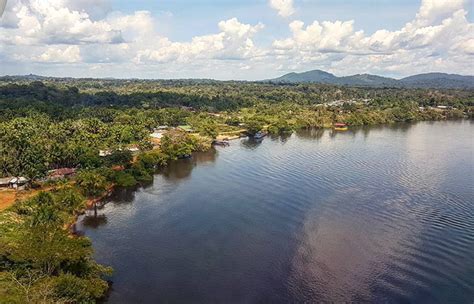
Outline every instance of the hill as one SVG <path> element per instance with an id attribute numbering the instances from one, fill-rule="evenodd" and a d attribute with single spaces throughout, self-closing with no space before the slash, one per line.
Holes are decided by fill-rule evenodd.
<path id="1" fill-rule="evenodd" d="M 301 73 L 290 73 L 274 79 L 268 80 L 269 82 L 280 83 L 317 83 L 350 86 L 375 87 L 417 88 L 427 88 L 450 89 L 458 88 L 461 89 L 474 89 L 474 76 L 466 76 L 454 74 L 438 73 L 431 73 L 415 75 L 398 80 L 397 79 L 368 74 L 359 74 L 350 76 L 338 77 L 330 73 L 320 70 L 314 70 Z"/>
<path id="2" fill-rule="evenodd" d="M 404 86 L 414 88 L 455 88 L 470 89 L 474 89 L 474 76 L 466 76 L 454 74 L 436 73 L 428 73 L 426 74 L 421 74 L 408 77 L 401 79 L 399 82 L 403 84 Z"/>

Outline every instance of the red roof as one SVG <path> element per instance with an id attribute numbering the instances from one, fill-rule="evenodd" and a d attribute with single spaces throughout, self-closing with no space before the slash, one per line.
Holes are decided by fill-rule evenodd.
<path id="1" fill-rule="evenodd" d="M 335 123 L 334 126 L 337 127 L 344 127 L 348 125 L 344 123 L 343 123 Z"/>
<path id="2" fill-rule="evenodd" d="M 77 171 L 76 170 L 75 168 L 61 168 L 59 169 L 58 169 L 50 171 L 49 175 L 50 177 L 59 176 L 64 176 L 73 174 Z"/>

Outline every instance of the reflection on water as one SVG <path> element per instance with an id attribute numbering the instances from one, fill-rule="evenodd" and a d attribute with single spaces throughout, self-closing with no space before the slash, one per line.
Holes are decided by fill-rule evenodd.
<path id="1" fill-rule="evenodd" d="M 192 159 L 174 162 L 156 176 L 152 185 L 134 190 L 121 189 L 108 199 L 109 203 L 95 211 L 89 211 L 78 226 L 92 239 L 98 261 L 114 267 L 114 288 L 108 301 L 112 303 L 293 303 L 316 302 L 472 303 L 474 299 L 474 185 L 473 130 L 470 121 L 401 125 L 353 129 L 347 132 L 334 132 L 330 130 L 300 130 L 290 137 L 268 137 L 258 142 L 248 139 L 230 142 L 232 146 L 194 155 Z"/>
<path id="2" fill-rule="evenodd" d="M 97 228 L 100 226 L 107 224 L 107 218 L 105 214 L 97 214 L 97 212 L 95 212 L 91 214 L 90 211 L 86 211 L 88 212 L 83 216 L 82 220 L 84 225 L 93 228 Z"/>
<path id="3" fill-rule="evenodd" d="M 288 141 L 292 136 L 292 134 L 290 133 L 282 133 L 284 134 L 276 135 L 272 134 L 268 137 L 275 141 L 281 141 L 279 142 L 284 143 Z"/>
<path id="4" fill-rule="evenodd" d="M 253 150 L 255 149 L 262 144 L 265 139 L 266 138 L 260 139 L 255 139 L 251 137 L 250 137 L 240 140 L 240 143 L 242 147 L 248 149 Z"/>
<path id="5" fill-rule="evenodd" d="M 213 147 L 210 151 L 204 152 L 200 152 L 194 153 L 192 157 L 190 158 L 172 162 L 166 167 L 159 172 L 166 178 L 172 180 L 177 180 L 187 178 L 191 175 L 192 170 L 198 165 L 202 165 L 207 163 L 211 163 L 215 161 L 218 153 Z"/>
<path id="6" fill-rule="evenodd" d="M 302 129 L 300 130 L 299 130 L 295 133 L 298 138 L 305 139 L 310 139 L 317 140 L 321 138 L 324 134 L 327 131 L 324 129 Z"/>

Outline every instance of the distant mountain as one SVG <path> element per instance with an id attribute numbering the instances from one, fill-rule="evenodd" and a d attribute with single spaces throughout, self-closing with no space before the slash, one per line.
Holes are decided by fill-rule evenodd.
<path id="1" fill-rule="evenodd" d="M 300 73 L 290 73 L 274 79 L 266 80 L 263 82 L 282 83 L 317 83 L 333 85 L 360 87 L 369 87 L 408 88 L 422 88 L 445 89 L 465 89 L 474 90 L 474 76 L 466 76 L 454 74 L 438 73 L 432 73 L 420 74 L 411 76 L 397 80 L 397 79 L 368 74 L 360 74 L 348 76 L 338 77 L 330 73 L 320 70 L 314 70 Z M 138 82 L 145 81 L 149 82 L 158 81 L 167 84 L 181 83 L 185 84 L 190 83 L 208 84 L 219 83 L 222 81 L 209 79 L 126 79 L 104 78 L 78 78 L 66 77 L 60 78 L 30 74 L 26 75 L 0 76 L 0 81 L 55 81 L 64 82 L 73 81 L 77 79 L 115 82 L 130 81 L 134 81 Z"/>
<path id="2" fill-rule="evenodd" d="M 327 72 L 319 70 L 315 70 L 301 73 L 290 73 L 274 79 L 268 80 L 269 82 L 284 83 L 317 83 L 350 86 L 377 87 L 426 88 L 435 88 L 444 89 L 451 88 L 474 89 L 474 76 L 465 76 L 453 74 L 437 73 L 420 74 L 404 78 L 399 80 L 391 78 L 368 74 L 360 74 L 349 76 L 339 77 Z"/>
<path id="3" fill-rule="evenodd" d="M 355 86 L 386 87 L 398 87 L 398 81 L 394 79 L 375 75 L 367 74 L 357 74 L 357 75 L 341 77 L 337 78 L 337 84 L 345 85 L 350 86 Z"/>
<path id="4" fill-rule="evenodd" d="M 2 76 L 1 75 L 0 80 L 5 81 L 15 81 L 19 80 L 34 81 L 40 81 L 48 79 L 48 77 L 36 75 L 34 74 L 31 74 L 27 75 L 16 75 L 8 76 L 10 75 Z"/>
<path id="5" fill-rule="evenodd" d="M 404 78 L 398 81 L 407 87 L 430 88 L 455 88 L 474 89 L 474 76 L 464 76 L 455 74 L 435 73 L 429 73 L 425 74 L 421 74 L 408 77 Z"/>
<path id="6" fill-rule="evenodd" d="M 327 83 L 331 84 L 338 80 L 336 76 L 327 72 L 319 70 L 313 70 L 308 72 L 298 73 L 290 73 L 270 81 L 275 82 L 299 83 L 302 83 L 306 82 Z"/>

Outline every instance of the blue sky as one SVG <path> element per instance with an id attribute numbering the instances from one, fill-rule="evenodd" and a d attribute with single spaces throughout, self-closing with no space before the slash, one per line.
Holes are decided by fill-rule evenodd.
<path id="1" fill-rule="evenodd" d="M 242 0 L 238 1 L 230 0 L 213 1 L 209 0 L 175 0 L 153 1 L 144 0 L 128 1 L 115 0 L 110 4 L 114 9 L 130 13 L 143 9 L 151 11 L 156 17 L 162 20 L 165 26 L 157 30 L 179 41 L 186 41 L 197 35 L 204 35 L 216 31 L 219 21 L 236 17 L 244 23 L 254 24 L 260 22 L 264 23 L 266 27 L 260 38 L 271 42 L 271 38 L 281 38 L 289 33 L 288 23 L 286 19 L 278 16 L 275 12 L 268 9 L 268 0 Z M 420 5 L 420 1 L 412 0 L 401 0 L 397 1 L 381 0 L 376 1 L 372 0 L 347 1 L 339 0 L 305 0 L 301 1 L 295 1 L 295 5 L 300 5 L 293 17 L 306 22 L 317 20 L 325 21 L 348 20 L 354 19 L 356 29 L 362 29 L 369 33 L 374 32 L 382 27 L 391 30 L 395 30 L 402 27 L 405 23 L 413 19 Z M 171 18 L 168 14 L 172 14 Z"/>
<path id="2" fill-rule="evenodd" d="M 278 33 L 282 35 L 289 32 L 286 20 L 278 17 L 274 12 L 268 10 L 268 0 L 221 0 L 217 1 L 207 0 L 163 0 L 159 1 L 141 0 L 129 1 L 115 0 L 110 2 L 111 9 L 132 13 L 137 10 L 150 10 L 157 18 L 166 19 L 167 26 L 163 31 L 178 40 L 186 40 L 198 35 L 203 35 L 216 30 L 217 24 L 221 20 L 236 17 L 246 23 L 262 22 L 277 31 L 270 31 L 266 34 Z M 298 19 L 308 22 L 315 20 L 356 20 L 356 29 L 363 29 L 369 33 L 374 32 L 382 27 L 389 30 L 396 30 L 414 18 L 422 1 L 416 0 L 302 0 L 294 3 L 300 6 L 295 15 Z M 170 12 L 174 18 L 165 18 Z M 469 11 L 468 19 L 472 21 L 471 12 Z"/>
<path id="3" fill-rule="evenodd" d="M 60 76 L 170 78 L 263 79 L 277 76 L 288 72 L 321 69 L 340 75 L 367 73 L 398 77 L 419 73 L 436 71 L 466 74 L 471 74 L 474 52 L 474 27 L 472 19 L 473 0 L 360 0 L 356 1 L 330 0 L 251 0 L 230 1 L 191 0 L 129 1 L 107 0 L 8 0 L 7 8 L 0 22 L 0 74 L 18 74 L 33 73 Z"/>

